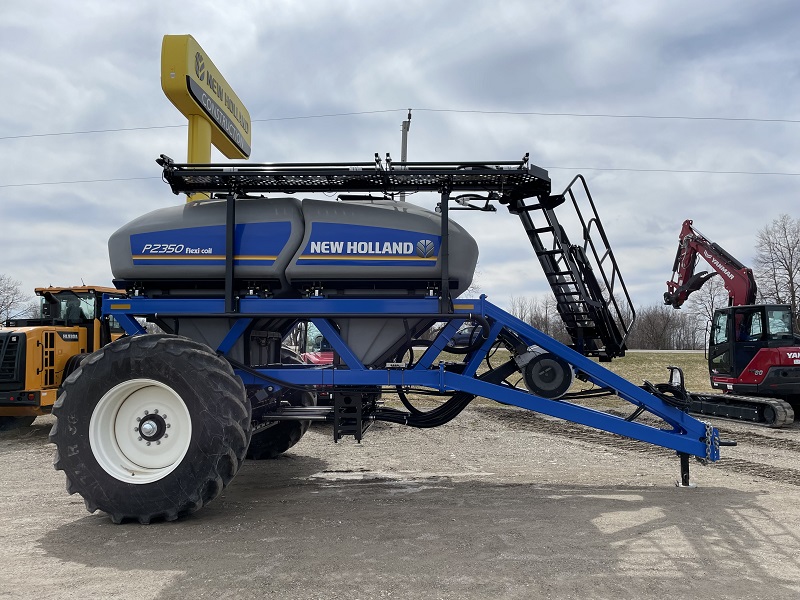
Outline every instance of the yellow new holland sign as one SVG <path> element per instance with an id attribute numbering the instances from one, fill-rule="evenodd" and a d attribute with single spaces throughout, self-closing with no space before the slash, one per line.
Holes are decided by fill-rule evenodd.
<path id="1" fill-rule="evenodd" d="M 189 120 L 189 162 L 210 162 L 210 143 L 228 158 L 248 158 L 251 152 L 251 122 L 249 113 L 241 101 L 204 51 L 191 35 L 182 35 L 165 35 L 162 44 L 162 58 L 161 79 L 163 91 L 170 100 Z"/>

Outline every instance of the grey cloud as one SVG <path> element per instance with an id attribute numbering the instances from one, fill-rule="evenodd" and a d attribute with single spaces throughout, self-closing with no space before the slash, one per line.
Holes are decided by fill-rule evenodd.
<path id="1" fill-rule="evenodd" d="M 728 2 L 547 2 L 413 1 L 393 6 L 364 1 L 237 3 L 149 1 L 125 4 L 90 1 L 61 5 L 35 0 L 4 7 L 0 69 L 13 89 L 0 96 L 0 137 L 77 130 L 180 125 L 186 122 L 163 95 L 159 80 L 161 36 L 190 32 L 206 50 L 248 108 L 253 119 L 253 160 L 266 162 L 344 160 L 369 161 L 375 151 L 399 157 L 400 124 L 408 107 L 414 108 L 409 143 L 411 160 L 507 160 L 529 152 L 533 163 L 550 168 L 555 190 L 560 191 L 581 168 L 798 172 L 798 124 L 429 112 L 421 108 L 559 113 L 797 118 L 799 12 L 793 2 L 741 3 L 733 10 Z M 129 182 L 0 188 L 0 220 L 13 237 L 2 271 L 24 282 L 24 288 L 87 275 L 110 280 L 103 238 L 127 221 L 156 207 L 182 202 L 163 184 L 153 159 L 162 152 L 185 160 L 187 128 L 0 141 L 2 184 L 149 177 Z M 671 267 L 680 224 L 686 217 L 742 260 L 750 260 L 756 230 L 784 212 L 796 212 L 796 177 L 584 170 L 636 304 L 658 303 Z M 460 215 L 481 244 L 482 291 L 499 304 L 512 295 L 543 293 L 538 267 L 522 231 L 510 214 L 483 220 Z M 45 255 L 31 242 L 42 234 L 55 235 L 64 246 L 83 250 Z M 259 119 L 390 109 L 398 112 L 335 118 L 265 121 Z M 430 206 L 436 200 L 414 198 Z"/>

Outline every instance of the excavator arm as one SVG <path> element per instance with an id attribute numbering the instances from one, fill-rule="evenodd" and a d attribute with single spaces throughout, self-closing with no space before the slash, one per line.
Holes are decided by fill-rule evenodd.
<path id="1" fill-rule="evenodd" d="M 716 243 L 711 242 L 692 226 L 693 220 L 684 220 L 682 227 L 671 280 L 667 282 L 668 291 L 664 295 L 664 303 L 679 309 L 690 295 L 701 288 L 706 281 L 717 274 L 721 276 L 729 297 L 729 305 L 749 305 L 755 302 L 757 289 L 753 272 Z M 699 256 L 703 258 L 714 271 L 695 271 Z"/>

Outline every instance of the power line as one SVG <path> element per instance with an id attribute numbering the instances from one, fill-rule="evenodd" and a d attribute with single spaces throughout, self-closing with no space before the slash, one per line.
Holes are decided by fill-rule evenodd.
<path id="1" fill-rule="evenodd" d="M 646 119 L 659 120 L 674 120 L 740 122 L 779 123 L 800 123 L 800 119 L 776 119 L 741 117 L 721 117 L 670 115 L 650 115 L 628 114 L 594 113 L 545 112 L 535 111 L 497 111 L 475 110 L 443 109 L 415 108 L 413 110 L 421 112 L 435 112 L 481 114 L 515 115 L 548 116 L 556 116 L 590 118 Z"/>
<path id="2" fill-rule="evenodd" d="M 363 111 L 352 112 L 336 113 L 313 115 L 292 116 L 261 119 L 253 119 L 252 122 L 261 122 L 284 121 L 291 120 L 312 119 L 336 117 L 351 116 L 356 116 L 376 114 L 395 112 L 403 111 L 406 109 L 385 109 L 381 110 Z"/>
<path id="3" fill-rule="evenodd" d="M 538 116 L 561 117 L 661 120 L 709 121 L 730 122 L 777 123 L 795 124 L 800 123 L 800 119 L 772 118 L 669 115 L 594 113 L 553 112 L 535 111 L 501 111 L 457 109 L 413 108 L 418 112 L 523 116 Z M 0 140 L 4 140 L 109 133 L 188 127 L 184 125 L 170 125 L 104 129 L 17 135 L 7 136 L 0 136 Z M 405 108 L 364 111 L 359 111 L 278 117 L 261 119 L 252 119 L 252 123 L 261 122 L 271 122 L 371 115 L 405 111 Z"/>
<path id="4" fill-rule="evenodd" d="M 173 128 L 187 128 L 187 124 L 181 125 L 171 125 L 105 129 L 33 134 L 18 135 L 10 136 L 0 136 L 0 140 L 23 139 L 30 138 L 63 136 L 122 132 L 146 130 Z M 400 111 L 405 109 L 386 109 L 380 110 L 337 113 L 280 117 L 261 119 L 253 119 L 252 122 L 264 122 L 327 118 L 351 116 L 367 115 Z"/>
<path id="5" fill-rule="evenodd" d="M 669 173 L 690 174 L 694 173 L 699 174 L 722 174 L 745 175 L 770 176 L 800 176 L 800 172 L 766 172 L 744 171 L 718 171 L 695 169 L 669 169 L 647 168 L 608 168 L 586 167 L 571 167 L 549 166 L 544 166 L 541 168 L 548 169 L 582 171 L 606 171 L 611 172 L 615 171 L 634 172 L 654 172 Z"/>
<path id="6" fill-rule="evenodd" d="M 68 132 L 62 132 L 20 135 L 8 136 L 1 136 L 0 140 L 22 139 L 31 138 L 48 137 L 65 136 L 104 133 L 108 133 L 132 131 L 173 128 L 184 128 L 189 125 L 174 125 L 152 126 L 123 128 L 78 131 Z"/>
<path id="7" fill-rule="evenodd" d="M 104 179 L 82 180 L 47 182 L 21 183 L 13 184 L 0 184 L 0 188 L 29 187 L 55 185 L 82 184 L 112 182 L 133 181 L 140 180 L 161 179 L 161 177 L 150 176 L 152 177 L 140 177 L 118 178 Z"/>

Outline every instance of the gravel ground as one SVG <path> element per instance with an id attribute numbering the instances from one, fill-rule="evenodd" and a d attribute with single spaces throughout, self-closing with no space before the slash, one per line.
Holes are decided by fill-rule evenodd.
<path id="1" fill-rule="evenodd" d="M 294 449 L 275 461 L 247 462 L 223 496 L 188 519 L 171 523 L 113 525 L 105 514 L 87 514 L 81 498 L 65 493 L 63 473 L 53 471 L 47 435 L 53 418 L 39 418 L 31 429 L 0 434 L 0 598 L 114 598 L 118 599 L 217 598 L 369 599 L 374 598 L 520 598 L 631 599 L 676 597 L 794 599 L 800 597 L 800 427 L 782 430 L 713 421 L 739 447 L 722 449 L 724 459 L 711 467 L 692 463 L 693 489 L 675 488 L 680 464 L 672 452 L 516 409 L 483 405 L 470 407 L 451 424 L 429 431 L 376 423 L 360 445 L 348 440 L 334 445 L 329 427 L 315 425 Z"/>

